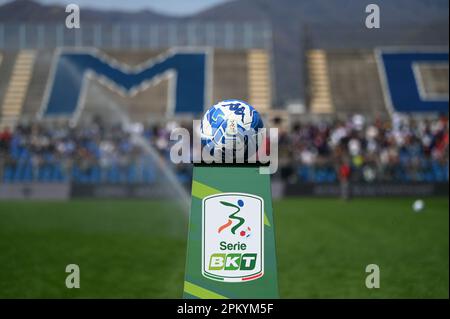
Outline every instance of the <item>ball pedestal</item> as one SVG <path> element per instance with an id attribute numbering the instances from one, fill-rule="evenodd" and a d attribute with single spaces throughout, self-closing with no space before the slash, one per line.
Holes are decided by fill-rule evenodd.
<path id="1" fill-rule="evenodd" d="M 277 264 L 276 260 L 270 174 L 260 174 L 260 165 L 252 164 L 195 164 L 192 185 L 192 194 L 183 298 L 217 299 L 222 298 L 278 298 Z"/>

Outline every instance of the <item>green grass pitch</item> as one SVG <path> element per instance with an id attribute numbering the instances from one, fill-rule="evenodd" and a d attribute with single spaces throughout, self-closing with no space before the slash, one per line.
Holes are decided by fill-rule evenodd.
<path id="1" fill-rule="evenodd" d="M 88 200 L 63 202 L 0 202 L 0 298 L 92 298 L 181 298 L 184 273 L 187 223 L 187 216 L 174 204 L 161 201 L 101 201 Z M 425 200 L 426 208 L 421 213 L 414 213 L 411 208 L 413 198 L 393 199 L 384 198 L 370 199 L 356 199 L 346 202 L 336 199 L 296 198 L 274 202 L 280 294 L 282 298 L 449 298 L 449 198 L 431 198 Z M 67 289 L 65 285 L 65 266 L 73 262 L 81 267 L 81 289 Z M 381 288 L 369 290 L 365 286 L 365 266 L 373 263 L 379 265 L 381 272 Z"/>

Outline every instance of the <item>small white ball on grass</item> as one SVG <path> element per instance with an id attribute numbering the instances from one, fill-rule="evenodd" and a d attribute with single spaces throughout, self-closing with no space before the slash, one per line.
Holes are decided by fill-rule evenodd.
<path id="1" fill-rule="evenodd" d="M 424 209 L 425 205 L 424 201 L 420 199 L 416 200 L 413 204 L 413 208 L 414 212 L 420 212 Z"/>

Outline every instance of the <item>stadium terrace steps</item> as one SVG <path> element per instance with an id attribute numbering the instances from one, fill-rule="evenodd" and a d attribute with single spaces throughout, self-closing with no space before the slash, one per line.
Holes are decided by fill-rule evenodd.
<path id="1" fill-rule="evenodd" d="M 2 102 L 4 98 L 6 90 L 8 89 L 9 79 L 10 79 L 14 64 L 17 55 L 16 53 L 8 52 L 0 52 L 0 108 L 0 120 L 2 116 L 1 110 Z"/>
<path id="2" fill-rule="evenodd" d="M 49 76 L 54 55 L 55 50 L 36 50 L 34 69 L 33 67 L 33 73 L 29 83 L 28 90 L 24 104 L 22 110 L 22 119 L 35 119 L 41 108 L 45 94 L 46 89 Z"/>
<path id="3" fill-rule="evenodd" d="M 332 113 L 334 109 L 330 91 L 330 84 L 328 74 L 328 69 L 326 53 L 324 50 L 312 50 L 307 53 L 307 63 L 309 72 L 310 98 L 311 112 L 316 114 L 327 113 Z"/>
<path id="4" fill-rule="evenodd" d="M 326 52 L 330 89 L 336 113 L 345 115 L 357 113 L 361 113 L 373 116 L 387 116 L 387 111 L 384 99 L 375 55 L 372 50 L 330 50 Z"/>
<path id="5" fill-rule="evenodd" d="M 249 88 L 248 93 L 249 97 L 248 99 L 250 104 L 262 111 L 269 109 L 271 104 L 270 79 L 270 61 L 267 52 L 263 50 L 250 50 L 247 55 L 248 73 L 248 84 Z"/>
<path id="6" fill-rule="evenodd" d="M 226 99 L 232 96 L 237 99 L 250 101 L 260 110 L 270 109 L 271 103 L 271 75 L 269 53 L 263 50 L 233 50 L 215 49 L 212 53 L 212 65 L 209 98 L 207 102 L 209 104 L 215 101 Z M 21 109 L 20 119 L 25 121 L 35 119 L 40 113 L 41 108 L 44 103 L 52 65 L 57 50 L 35 50 L 33 67 L 27 71 L 30 66 L 17 63 L 16 58 L 19 52 L 4 54 L 3 63 L 0 72 L 0 80 L 4 79 L 0 85 L 0 108 L 7 91 L 11 93 L 11 99 L 17 99 L 15 108 L 10 108 L 1 115 L 12 117 L 7 120 L 13 124 L 16 120 L 15 115 Z M 111 121 L 116 122 L 119 112 L 112 112 L 111 105 L 115 104 L 128 113 L 132 121 L 153 120 L 166 114 L 168 97 L 170 98 L 170 82 L 168 78 L 162 78 L 147 88 L 132 96 L 119 94 L 115 88 L 109 86 L 95 76 L 87 79 L 89 85 L 80 116 L 80 121 L 98 114 L 105 114 L 105 117 L 111 117 Z M 138 50 L 134 51 L 114 50 L 100 50 L 103 54 L 126 65 L 135 66 L 166 52 L 166 50 Z M 8 85 L 12 77 L 13 70 L 17 70 L 17 81 L 22 75 L 23 87 Z M 27 86 L 26 95 L 21 91 Z"/>
<path id="7" fill-rule="evenodd" d="M 31 50 L 23 50 L 18 53 L 12 70 L 12 74 L 6 89 L 1 110 L 1 114 L 0 127 L 14 127 L 19 119 L 20 117 L 32 74 L 35 57 L 35 51 Z"/>
<path id="8" fill-rule="evenodd" d="M 248 100 L 248 75 L 247 52 L 243 50 L 234 50 L 232 51 L 220 49 L 216 49 L 214 52 L 213 64 L 212 99 L 212 103 L 228 99 L 232 96 L 235 99 L 244 100 Z"/>

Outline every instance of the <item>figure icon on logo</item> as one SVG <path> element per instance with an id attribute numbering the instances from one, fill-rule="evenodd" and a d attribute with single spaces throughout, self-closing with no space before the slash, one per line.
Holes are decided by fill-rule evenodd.
<path id="1" fill-rule="evenodd" d="M 238 222 L 230 229 L 230 230 L 232 234 L 236 235 L 236 231 L 245 223 L 245 219 L 237 215 L 241 210 L 241 209 L 244 205 L 244 201 L 241 199 L 239 199 L 236 205 L 232 203 L 224 201 L 220 201 L 221 204 L 228 207 L 232 207 L 236 209 L 236 211 L 228 216 L 228 220 L 225 224 L 221 225 L 218 229 L 218 233 L 220 233 L 224 230 L 231 226 L 233 224 L 233 220 Z M 250 236 L 251 228 L 248 226 L 239 232 L 239 236 L 243 237 L 247 237 L 246 238 Z"/>
<path id="2" fill-rule="evenodd" d="M 244 282 L 258 279 L 264 275 L 264 204 L 263 199 L 253 194 L 233 193 L 214 194 L 203 199 L 202 205 L 203 209 L 202 223 L 203 227 L 202 233 L 203 237 L 202 246 L 202 275 L 208 279 L 226 282 Z"/>

